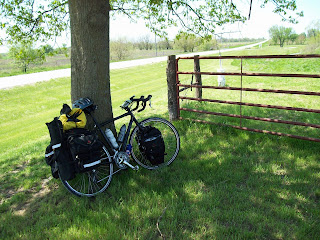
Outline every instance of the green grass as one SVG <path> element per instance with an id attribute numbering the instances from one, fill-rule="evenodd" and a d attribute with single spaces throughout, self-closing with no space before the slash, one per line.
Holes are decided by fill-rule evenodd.
<path id="1" fill-rule="evenodd" d="M 42 65 L 36 64 L 31 64 L 27 70 L 27 74 L 32 73 L 46 71 L 55 70 L 59 69 L 70 68 L 71 64 L 70 63 L 70 57 L 67 57 L 63 54 L 58 54 L 58 55 L 47 57 L 46 62 L 45 61 Z M 18 75 L 24 74 L 23 71 L 16 66 L 13 60 L 8 57 L 8 54 L 2 54 L 2 58 L 0 54 L 0 77 L 4 77 Z"/>
<path id="2" fill-rule="evenodd" d="M 313 96 L 282 94 L 272 93 L 261 93 L 245 91 L 236 91 L 203 89 L 203 98 L 229 101 L 242 102 L 303 108 L 320 109 L 319 97 Z M 270 109 L 246 106 L 239 107 L 237 105 L 183 101 L 181 107 L 200 109 L 206 111 L 228 113 L 240 115 L 240 110 L 243 115 L 292 121 L 319 124 L 319 114 L 315 113 L 308 113 L 285 110 Z M 243 72 L 280 73 L 319 74 L 320 59 L 311 58 L 309 59 L 247 59 L 243 60 Z M 272 89 L 318 92 L 320 88 L 320 84 L 319 79 L 315 78 L 248 77 L 243 76 L 242 79 L 242 87 L 247 88 Z M 276 131 L 285 133 L 319 138 L 319 130 L 305 127 L 274 123 L 269 123 L 242 119 L 241 123 L 243 127 L 256 128 L 263 130 Z M 240 125 L 240 119 L 208 115 L 200 115 L 182 112 L 183 117 L 199 118 L 203 120 L 232 125 Z M 223 60 L 222 67 L 226 72 L 236 72 L 240 73 L 240 60 Z M 220 68 L 220 64 L 218 60 L 201 60 L 201 71 L 205 72 L 214 71 Z M 271 50 L 274 55 L 275 47 L 267 47 L 263 49 L 254 48 L 249 51 L 236 53 L 236 55 L 252 54 L 254 55 L 267 54 L 266 50 Z M 225 76 L 227 86 L 232 87 L 241 87 L 241 76 Z M 193 71 L 193 60 L 179 60 L 179 70 L 188 72 Z M 202 76 L 203 85 L 210 85 L 217 86 L 217 76 Z M 181 83 L 190 84 L 192 77 L 191 75 L 179 75 Z M 290 54 L 294 51 L 299 50 L 299 46 L 292 46 L 289 48 L 280 49 L 281 53 L 286 52 Z M 194 97 L 194 91 L 189 90 L 181 93 L 181 96 Z"/>
<path id="3" fill-rule="evenodd" d="M 157 171 L 140 170 L 136 172 L 128 170 L 114 176 L 110 186 L 105 192 L 93 199 L 78 198 L 70 194 L 59 181 L 50 177 L 50 171 L 44 160 L 44 151 L 49 142 L 49 135 L 45 124 L 58 114 L 63 103 L 70 103 L 70 78 L 64 78 L 0 91 L 1 106 L 0 129 L 0 239 L 162 239 L 160 231 L 166 239 L 318 239 L 320 230 L 320 189 L 319 185 L 320 179 L 319 143 L 242 131 L 220 126 L 199 124 L 186 121 L 178 121 L 174 123 L 181 135 L 181 151 L 175 162 L 168 168 Z M 114 115 L 122 113 L 118 106 L 131 95 L 153 94 L 153 107 L 137 115 L 140 119 L 155 115 L 167 118 L 165 62 L 142 67 L 111 71 L 111 84 Z M 239 99 L 239 94 L 227 94 L 221 90 L 214 95 L 230 100 Z M 298 100 L 277 98 L 272 103 L 301 104 Z M 290 82 L 285 82 L 278 86 L 278 80 L 269 79 L 263 82 L 266 86 L 276 82 L 278 88 L 287 87 Z M 226 69 L 238 70 L 238 66 L 232 61 L 222 63 Z M 310 85 L 303 83 L 303 87 L 317 91 L 320 87 L 316 81 Z M 268 48 L 273 54 L 277 48 L 267 47 L 250 51 L 268 53 Z M 202 63 L 204 69 L 218 69 L 219 63 L 208 64 Z M 307 106 L 320 109 L 318 101 L 307 100 Z M 238 79 L 227 79 L 227 84 L 234 87 L 239 84 Z M 250 87 L 259 83 L 260 79 L 253 79 L 248 83 Z M 245 96 L 251 101 L 262 100 L 255 96 Z M 260 114 L 259 109 L 253 109 L 251 113 Z M 263 101 L 270 99 L 271 95 L 263 97 Z M 215 106 L 221 111 L 225 110 L 223 106 Z M 283 117 L 287 117 L 288 113 L 278 113 Z M 205 80 L 216 83 L 216 78 Z M 319 121 L 319 116 L 309 120 Z M 281 51 L 290 51 L 293 49 L 281 49 Z M 208 96 L 213 94 L 205 91 Z M 297 82 L 293 87 L 299 87 Z"/>
<path id="4" fill-rule="evenodd" d="M 47 57 L 45 62 L 41 65 L 37 64 L 30 64 L 26 74 L 32 73 L 62 69 L 69 68 L 71 67 L 70 58 L 70 52 L 68 57 L 63 54 L 59 54 L 52 56 Z M 175 54 L 184 54 L 183 50 L 173 49 L 158 50 L 157 53 L 155 49 L 149 50 L 144 50 L 134 49 L 129 51 L 129 52 L 126 58 L 120 61 L 125 61 L 137 59 L 150 58 L 154 57 L 167 56 Z M 5 53 L 6 54 L 0 54 L 0 77 L 4 77 L 24 74 L 23 71 L 16 66 L 13 59 L 10 58 L 9 54 Z M 224 43 L 220 45 L 220 48 L 232 48 L 241 46 L 251 44 L 250 42 L 242 42 L 238 43 Z M 111 55 L 111 62 L 115 62 L 113 60 L 115 57 Z"/>

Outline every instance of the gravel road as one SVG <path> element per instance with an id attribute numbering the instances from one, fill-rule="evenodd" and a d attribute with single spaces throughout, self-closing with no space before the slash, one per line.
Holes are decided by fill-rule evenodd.
<path id="1" fill-rule="evenodd" d="M 0 89 L 6 89 L 11 88 L 16 86 L 20 86 L 28 84 L 31 84 L 42 81 L 48 81 L 52 79 L 64 77 L 71 77 L 71 68 L 66 69 L 57 70 L 27 74 L 26 74 L 0 78 Z M 156 63 L 164 61 L 167 61 L 167 57 L 165 56 L 163 57 L 159 57 L 144 59 L 133 60 L 120 62 L 116 62 L 110 63 L 110 69 L 120 69 L 132 67 L 149 64 Z M 188 56 L 200 55 L 201 56 L 215 54 L 219 53 L 218 49 L 213 51 L 200 52 L 194 53 L 177 55 L 177 57 Z M 256 46 L 265 42 L 265 41 L 262 42 L 248 45 L 236 48 L 228 49 L 224 49 L 220 50 L 220 52 L 226 52 L 230 51 L 241 50 L 252 47 Z"/>

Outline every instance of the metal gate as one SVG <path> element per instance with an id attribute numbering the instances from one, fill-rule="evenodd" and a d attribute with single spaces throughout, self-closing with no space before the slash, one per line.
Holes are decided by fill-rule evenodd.
<path id="1" fill-rule="evenodd" d="M 265 59 L 265 60 L 286 58 L 289 62 L 292 59 L 320 59 L 320 55 L 259 55 L 257 56 L 221 56 L 203 57 L 199 56 L 189 57 L 181 57 L 176 59 L 176 82 L 177 86 L 178 118 L 181 119 L 185 119 L 181 115 L 181 111 L 186 111 L 201 114 L 237 118 L 241 119 L 239 125 L 226 125 L 234 128 L 249 131 L 272 134 L 273 135 L 284 136 L 306 140 L 320 142 L 319 138 L 291 134 L 253 128 L 250 128 L 243 126 L 242 119 L 246 119 L 260 121 L 300 126 L 318 129 L 320 129 L 320 117 L 318 123 L 313 123 L 270 118 L 243 115 L 242 110 L 242 106 L 248 106 L 262 108 L 276 109 L 320 114 L 320 109 L 312 109 L 308 108 L 284 106 L 265 104 L 261 104 L 246 102 L 242 101 L 243 92 L 250 92 L 283 94 L 316 96 L 320 96 L 320 91 L 302 91 L 292 90 L 270 89 L 248 88 L 243 88 L 243 76 L 250 77 L 254 76 L 257 77 L 304 78 L 320 78 L 320 74 L 307 74 L 285 73 L 263 73 L 243 72 L 243 62 L 247 59 Z M 211 59 L 221 60 L 222 59 L 236 59 L 240 60 L 240 72 L 202 72 L 198 70 L 190 71 L 179 71 L 179 62 L 182 60 L 198 60 L 205 61 Z M 240 86 L 238 87 L 204 85 L 198 82 L 194 83 L 186 84 L 181 83 L 179 79 L 181 75 L 186 75 L 199 76 L 211 75 L 222 76 L 240 76 Z M 240 91 L 240 97 L 239 101 L 220 100 L 216 99 L 210 99 L 199 97 L 181 96 L 181 92 L 187 88 L 204 89 L 217 89 L 229 91 Z M 181 107 L 181 100 L 227 104 L 236 105 L 240 106 L 239 114 L 234 114 L 201 110 Z M 205 123 L 212 123 L 214 122 L 195 119 L 191 119 L 189 120 Z M 319 65 L 319 72 L 320 70 L 320 63 Z"/>

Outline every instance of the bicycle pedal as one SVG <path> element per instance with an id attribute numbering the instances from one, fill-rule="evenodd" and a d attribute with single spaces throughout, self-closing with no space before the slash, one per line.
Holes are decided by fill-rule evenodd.
<path id="1" fill-rule="evenodd" d="M 139 166 L 137 165 L 135 166 L 134 166 L 133 170 L 138 171 L 139 170 Z"/>

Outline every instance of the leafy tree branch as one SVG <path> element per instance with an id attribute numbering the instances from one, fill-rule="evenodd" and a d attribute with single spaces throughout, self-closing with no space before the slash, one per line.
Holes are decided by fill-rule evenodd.
<path id="1" fill-rule="evenodd" d="M 0 19 L 0 28 L 5 29 L 10 42 L 33 42 L 37 40 L 44 41 L 60 35 L 68 26 L 68 1 L 52 1 L 48 4 L 33 0 L 5 0 L 0 2 L 0 14 L 6 18 Z"/>
<path id="2" fill-rule="evenodd" d="M 124 14 L 134 21 L 137 19 L 144 19 L 148 28 L 153 32 L 160 36 L 167 36 L 167 32 L 170 27 L 180 27 L 186 31 L 202 36 L 215 35 L 217 28 L 226 24 L 238 22 L 243 22 L 247 20 L 246 15 L 240 12 L 239 7 L 244 2 L 235 2 L 231 0 L 222 0 L 218 1 L 214 0 L 199 1 L 181 0 L 174 1 L 172 0 L 110 0 L 110 6 L 111 14 Z M 37 40 L 46 41 L 51 38 L 59 36 L 63 31 L 69 28 L 69 13 L 67 0 L 50 0 L 46 1 L 26 0 L 2 0 L 0 3 L 0 12 L 5 18 L 0 19 L 0 28 L 5 29 L 8 36 L 8 40 L 20 42 L 23 41 L 33 41 Z M 297 22 L 296 17 L 303 16 L 303 12 L 297 12 L 296 0 L 260 0 L 261 7 L 265 7 L 267 3 L 272 3 L 275 7 L 273 11 L 281 16 L 285 20 L 291 22 Z M 292 13 L 298 14 L 294 18 Z"/>

